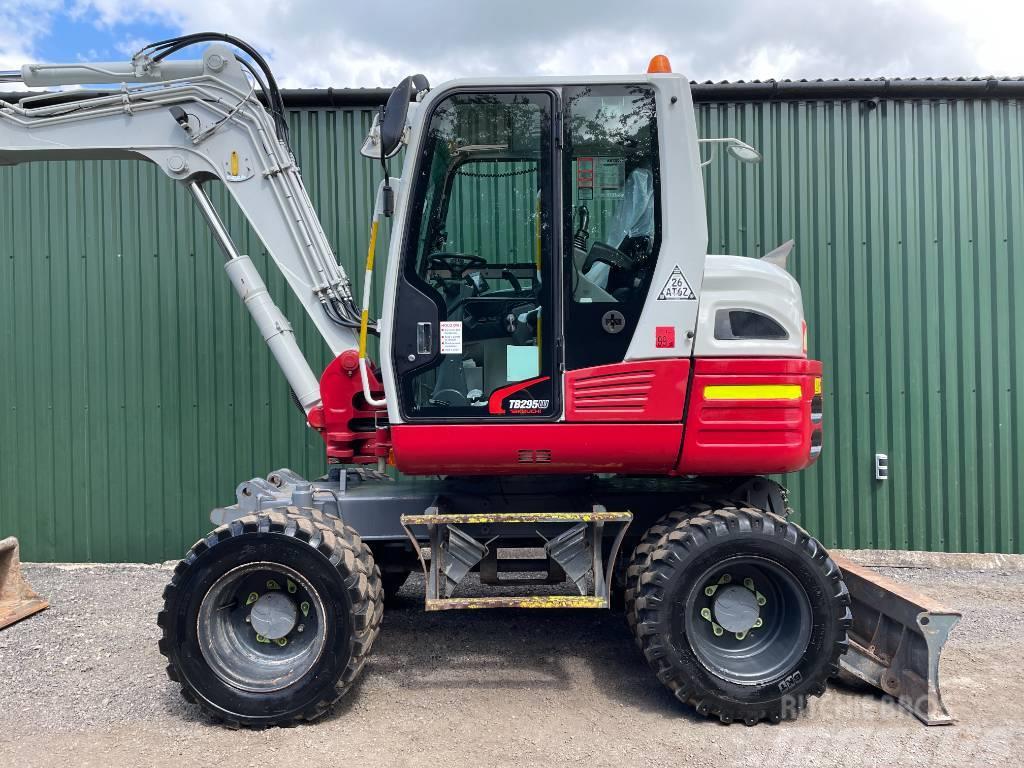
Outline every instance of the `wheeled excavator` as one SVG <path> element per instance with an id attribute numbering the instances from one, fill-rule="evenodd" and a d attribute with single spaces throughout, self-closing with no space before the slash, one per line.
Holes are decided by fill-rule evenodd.
<path id="1" fill-rule="evenodd" d="M 230 35 L 202 32 L 152 43 L 125 62 L 27 65 L 0 78 L 32 88 L 95 87 L 70 91 L 29 91 L 0 101 L 0 163 L 104 158 L 148 160 L 190 193 L 225 257 L 225 271 L 276 360 L 307 423 L 325 442 L 327 472 L 313 481 L 284 468 L 239 484 L 232 504 L 211 511 L 214 529 L 191 548 L 173 571 L 158 619 L 168 676 L 211 717 L 234 726 L 271 726 L 318 718 L 351 688 L 378 634 L 384 606 L 416 568 L 423 571 L 424 609 L 621 609 L 658 681 L 702 715 L 749 724 L 792 718 L 840 674 L 877 687 L 930 725 L 953 721 L 938 692 L 938 655 L 959 614 L 832 554 L 792 520 L 786 489 L 769 476 L 803 470 L 819 457 L 824 437 L 823 365 L 810 357 L 800 287 L 785 268 L 788 244 L 761 259 L 708 253 L 702 171 L 721 147 L 736 161 L 759 162 L 758 150 L 737 138 L 699 138 L 689 84 L 658 55 L 644 75 L 467 79 L 432 87 L 421 74 L 404 78 L 376 115 L 361 154 L 381 170 L 360 297 L 318 220 L 289 143 L 289 117 L 271 68 L 255 48 Z M 334 357 L 317 376 L 250 258 L 238 249 L 206 190 L 222 184 L 259 237 Z M 379 227 L 391 219 L 383 308 L 371 318 L 369 297 Z M 367 354 L 368 336 L 379 336 L 379 360 Z M 391 161 L 404 150 L 400 173 L 391 175 Z"/>

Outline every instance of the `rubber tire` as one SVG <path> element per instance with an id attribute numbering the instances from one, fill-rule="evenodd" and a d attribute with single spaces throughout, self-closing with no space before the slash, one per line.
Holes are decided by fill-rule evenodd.
<path id="1" fill-rule="evenodd" d="M 838 568 L 820 543 L 795 524 L 761 509 L 721 508 L 678 522 L 656 543 L 640 576 L 635 601 L 635 635 L 647 661 L 659 679 L 681 701 L 694 707 L 702 715 L 717 717 L 724 723 L 741 721 L 751 726 L 763 720 L 776 722 L 796 716 L 806 706 L 809 695 L 820 696 L 825 692 L 828 678 L 839 673 L 838 659 L 848 648 L 847 630 L 852 623 L 849 594 Z M 686 599 L 687 591 L 708 565 L 732 554 L 759 555 L 782 563 L 804 588 L 810 600 L 812 626 L 808 646 L 800 660 L 781 677 L 754 685 L 734 684 L 713 674 L 699 661 L 686 639 L 672 636 L 673 604 Z"/>
<path id="2" fill-rule="evenodd" d="M 624 591 L 624 609 L 627 622 L 632 632 L 636 637 L 636 622 L 635 604 L 639 586 L 640 575 L 647 570 L 651 555 L 663 538 L 680 523 L 695 516 L 713 510 L 708 504 L 694 503 L 672 511 L 663 517 L 646 531 L 633 551 L 625 572 Z"/>
<path id="3" fill-rule="evenodd" d="M 177 566 L 163 593 L 164 607 L 156 620 L 162 632 L 158 650 L 167 658 L 167 677 L 180 684 L 184 699 L 199 706 L 212 719 L 234 728 L 284 726 L 315 719 L 325 714 L 349 690 L 362 669 L 379 630 L 383 611 L 381 578 L 370 551 L 354 530 L 339 521 L 312 519 L 307 510 L 287 509 L 247 516 L 221 526 L 196 543 Z M 314 585 L 323 600 L 327 635 L 324 652 L 309 673 L 290 687 L 271 693 L 248 693 L 225 684 L 209 668 L 198 645 L 196 623 L 199 607 L 209 588 L 222 575 L 236 566 L 256 560 L 280 561 L 303 574 Z"/>

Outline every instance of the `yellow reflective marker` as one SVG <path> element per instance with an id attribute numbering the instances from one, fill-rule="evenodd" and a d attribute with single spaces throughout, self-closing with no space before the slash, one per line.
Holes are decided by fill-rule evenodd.
<path id="1" fill-rule="evenodd" d="M 230 157 L 230 162 L 229 167 L 231 176 L 236 177 L 239 175 L 239 157 L 237 151 L 232 151 Z"/>
<path id="2" fill-rule="evenodd" d="M 819 377 L 815 377 L 814 382 L 814 394 L 818 395 L 822 394 L 822 379 Z"/>
<path id="3" fill-rule="evenodd" d="M 800 385 L 709 385 L 704 387 L 704 399 L 709 400 L 799 400 L 802 394 Z"/>
<path id="4" fill-rule="evenodd" d="M 364 290 L 368 290 L 370 285 L 370 276 L 374 268 L 375 250 L 379 226 L 379 222 L 375 217 L 371 224 L 369 244 L 365 271 L 366 275 Z M 365 359 L 368 327 L 368 307 L 364 306 L 361 313 L 360 321 L 358 354 L 360 359 Z M 364 304 L 368 302 L 368 295 L 364 300 Z"/>

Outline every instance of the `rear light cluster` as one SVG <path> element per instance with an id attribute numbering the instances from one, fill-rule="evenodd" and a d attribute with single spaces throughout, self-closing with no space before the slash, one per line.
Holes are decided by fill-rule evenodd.
<path id="1" fill-rule="evenodd" d="M 812 430 L 811 435 L 809 456 L 812 461 L 816 460 L 820 454 L 822 449 L 822 432 L 823 412 L 822 381 L 821 377 L 815 377 L 814 382 L 814 393 L 811 400 L 810 408 L 811 426 Z"/>

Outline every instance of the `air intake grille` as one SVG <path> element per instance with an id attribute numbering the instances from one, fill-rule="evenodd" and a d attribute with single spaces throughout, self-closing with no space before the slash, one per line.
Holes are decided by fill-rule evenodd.
<path id="1" fill-rule="evenodd" d="M 646 410 L 655 375 L 653 370 L 638 370 L 629 372 L 597 375 L 580 378 L 574 382 L 571 394 L 573 408 L 578 412 L 613 409 L 619 413 L 628 412 L 642 413 Z"/>
<path id="2" fill-rule="evenodd" d="M 535 450 L 527 449 L 520 449 L 518 452 L 518 463 L 535 463 L 539 464 L 546 463 L 551 463 L 552 459 L 552 455 L 550 449 L 539 449 Z"/>

